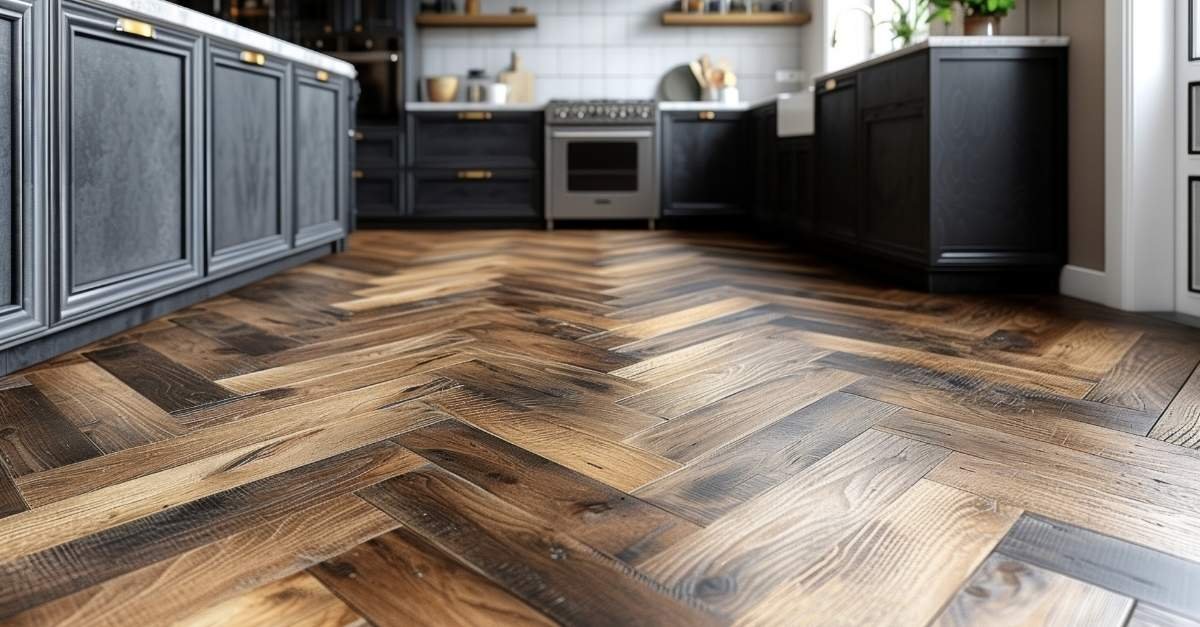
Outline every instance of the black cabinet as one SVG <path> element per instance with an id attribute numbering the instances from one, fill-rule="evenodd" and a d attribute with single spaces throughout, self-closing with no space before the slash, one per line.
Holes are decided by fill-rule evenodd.
<path id="1" fill-rule="evenodd" d="M 663 113 L 661 120 L 662 162 L 662 207 L 664 216 L 733 215 L 745 213 L 752 202 L 750 189 L 746 184 L 747 152 L 751 144 L 747 119 L 743 113 L 703 111 L 697 112 L 668 111 Z"/>
<path id="2" fill-rule="evenodd" d="M 345 236 L 349 202 L 349 161 L 348 142 L 341 140 L 349 135 L 347 80 L 298 65 L 294 71 L 294 172 L 295 246 L 299 248 L 332 241 Z"/>
<path id="3" fill-rule="evenodd" d="M 775 232 L 781 219 L 779 197 L 780 173 L 777 166 L 779 158 L 778 149 L 777 109 L 773 104 L 752 111 L 750 120 L 753 131 L 753 154 L 754 164 L 752 217 L 755 225 L 760 231 L 768 233 Z"/>
<path id="4" fill-rule="evenodd" d="M 399 218 L 401 209 L 404 205 L 404 176 L 398 168 L 378 168 L 361 168 L 354 171 L 356 206 L 358 215 L 363 218 Z"/>
<path id="5" fill-rule="evenodd" d="M 780 138 L 775 152 L 776 190 L 776 217 L 772 224 L 778 233 L 791 240 L 803 241 L 810 237 L 814 226 L 816 180 L 815 180 L 816 147 L 812 136 Z"/>
<path id="6" fill-rule="evenodd" d="M 291 158 L 290 100 L 291 70 L 288 62 L 268 57 L 255 51 L 236 49 L 210 43 L 208 54 L 208 156 L 207 163 L 208 271 L 210 275 L 243 269 L 267 259 L 285 254 L 290 250 L 292 227 L 290 172 Z"/>
<path id="7" fill-rule="evenodd" d="M 818 199 L 812 232 L 828 251 L 883 273 L 933 291 L 1054 291 L 1066 254 L 1066 49 L 1054 47 L 936 47 L 829 77 L 818 82 L 816 122 Z"/>
<path id="8" fill-rule="evenodd" d="M 458 112 L 411 112 L 408 117 L 409 165 L 415 168 L 508 168 L 529 169 L 540 168 L 544 151 L 541 113 L 519 112 L 462 111 Z"/>
<path id="9" fill-rule="evenodd" d="M 861 189 L 859 185 L 858 106 L 856 81 L 849 77 L 829 80 L 819 87 L 816 97 L 816 121 L 818 153 L 817 162 L 818 200 L 814 218 L 817 232 L 824 238 L 852 242 L 856 240 Z"/>
<path id="10" fill-rule="evenodd" d="M 201 277 L 203 235 L 199 218 L 200 179 L 199 118 L 196 109 L 201 83 L 197 63 L 201 55 L 201 38 L 178 30 L 130 21 L 112 13 L 65 2 L 59 40 L 62 48 L 59 71 L 59 172 L 62 185 L 58 220 L 61 231 L 57 245 L 58 319 L 69 320 L 147 297 L 195 280 Z"/>
<path id="11" fill-rule="evenodd" d="M 33 87 L 44 84 L 48 49 L 45 34 L 47 3 L 32 4 L 13 0 L 0 0 L 0 92 L 6 96 L 0 99 L 0 345 L 42 329 L 46 326 L 45 278 L 45 249 L 47 224 L 45 218 L 45 152 L 47 133 L 39 113 L 45 104 L 42 93 Z"/>

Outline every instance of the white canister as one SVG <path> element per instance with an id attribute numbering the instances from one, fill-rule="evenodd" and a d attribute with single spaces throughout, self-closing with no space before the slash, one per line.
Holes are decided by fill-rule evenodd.
<path id="1" fill-rule="evenodd" d="M 507 103 L 509 94 L 509 85 L 502 83 L 492 83 L 488 89 L 488 103 L 501 105 Z"/>
<path id="2" fill-rule="evenodd" d="M 733 105 L 739 104 L 740 100 L 740 93 L 737 87 L 726 87 L 721 89 L 720 93 L 722 103 Z"/>

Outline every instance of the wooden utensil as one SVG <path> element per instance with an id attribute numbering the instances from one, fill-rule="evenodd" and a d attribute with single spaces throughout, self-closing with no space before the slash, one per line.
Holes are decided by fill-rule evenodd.
<path id="1" fill-rule="evenodd" d="M 514 51 L 512 55 L 511 68 L 499 74 L 498 82 L 509 86 L 508 103 L 532 103 L 535 99 L 535 78 L 532 73 L 524 70 L 519 54 Z"/>

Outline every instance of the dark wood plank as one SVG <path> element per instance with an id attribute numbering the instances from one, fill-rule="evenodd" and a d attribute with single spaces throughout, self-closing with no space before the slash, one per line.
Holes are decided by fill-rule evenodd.
<path id="1" fill-rule="evenodd" d="M 0 564 L 0 619 L 244 530 L 249 527 L 280 519 L 304 508 L 371 485 L 412 468 L 413 455 L 388 441 L 366 447 L 203 498 L 185 503 L 104 531 L 14 559 Z M 239 466 L 235 463 L 223 471 L 232 473 Z"/>
<path id="2" fill-rule="evenodd" d="M 358 493 L 431 542 L 435 546 L 467 564 L 559 622 L 580 625 L 646 624 L 695 626 L 718 623 L 712 615 L 675 598 L 629 566 L 550 527 L 532 515 L 432 465 L 390 480 Z"/>
<path id="3" fill-rule="evenodd" d="M 898 408 L 885 403 L 836 392 L 760 430 L 700 457 L 681 469 L 635 492 L 637 496 L 702 525 L 709 525 L 739 505 L 800 472 L 855 438 Z"/>
<path id="4" fill-rule="evenodd" d="M 100 456 L 102 452 L 33 385 L 0 390 L 0 465 L 4 466 L 12 478 L 68 465 Z"/>
<path id="5" fill-rule="evenodd" d="M 174 323 L 229 345 L 246 354 L 257 356 L 270 354 L 297 347 L 301 344 L 293 339 L 274 334 L 216 312 L 205 312 L 195 315 L 185 315 L 172 318 Z"/>
<path id="6" fill-rule="evenodd" d="M 373 624 L 382 627 L 406 627 L 410 625 L 553 625 L 552 621 L 489 580 L 439 551 L 410 530 L 401 528 L 360 545 L 343 554 L 310 568 L 309 572 Z"/>
<path id="7" fill-rule="evenodd" d="M 7 469 L 4 464 L 0 464 L 0 518 L 19 513 L 28 509 L 27 504 L 9 474 Z"/>
<path id="8" fill-rule="evenodd" d="M 1024 515 L 996 548 L 1006 555 L 1152 604 L 1185 616 L 1200 617 L 1200 564 L 1072 525 L 1032 515 Z"/>
<path id="9" fill-rule="evenodd" d="M 160 353 L 141 344 L 131 343 L 84 354 L 90 359 L 121 380 L 127 385 L 168 412 L 187 410 L 202 405 L 228 400 L 236 395 L 204 378 L 195 372 L 170 360 Z"/>
<path id="10" fill-rule="evenodd" d="M 636 564 L 696 531 L 699 527 L 652 505 L 484 432 L 455 421 L 446 421 L 397 436 L 393 440 L 440 466 L 552 525 L 558 530 L 631 564 Z"/>

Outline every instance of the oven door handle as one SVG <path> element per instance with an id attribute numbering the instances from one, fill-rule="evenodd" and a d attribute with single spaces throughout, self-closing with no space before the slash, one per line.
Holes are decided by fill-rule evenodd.
<path id="1" fill-rule="evenodd" d="M 629 131 L 556 131 L 552 131 L 552 137 L 556 139 L 646 139 L 653 137 L 653 133 L 649 130 Z"/>

